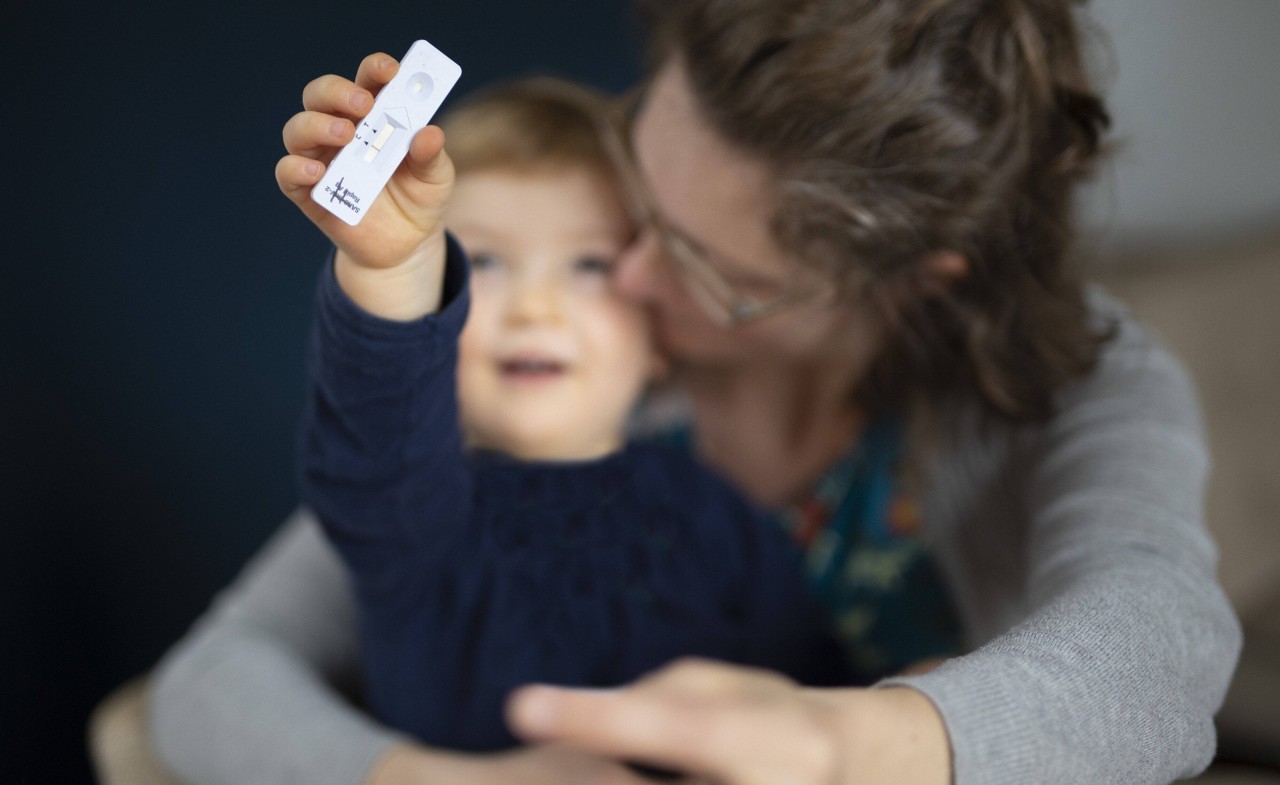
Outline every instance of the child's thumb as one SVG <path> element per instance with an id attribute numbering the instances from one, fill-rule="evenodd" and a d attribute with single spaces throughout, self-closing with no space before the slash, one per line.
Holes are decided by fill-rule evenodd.
<path id="1" fill-rule="evenodd" d="M 429 125 L 417 133 L 412 141 L 406 161 L 410 173 L 417 179 L 425 183 L 435 185 L 447 184 L 453 177 L 452 164 L 444 150 L 445 134 L 438 126 Z"/>

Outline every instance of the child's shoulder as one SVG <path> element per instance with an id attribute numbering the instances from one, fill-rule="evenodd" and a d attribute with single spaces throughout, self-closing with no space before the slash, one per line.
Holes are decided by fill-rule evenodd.
<path id="1" fill-rule="evenodd" d="M 638 497 L 661 503 L 673 504 L 686 513 L 683 517 L 741 525 L 741 519 L 764 516 L 764 511 L 755 506 L 723 476 L 698 458 L 692 451 L 688 432 L 670 431 L 651 435 L 631 441 L 625 449 L 631 466 L 630 483 Z"/>
<path id="2" fill-rule="evenodd" d="M 781 522 L 734 487 L 729 480 L 698 459 L 685 444 L 667 439 L 643 439 L 628 444 L 627 453 L 634 462 L 635 471 L 630 474 L 631 491 L 637 500 L 640 527 L 658 539 L 686 545 L 688 561 L 706 568 L 709 564 L 727 581 L 726 586 L 741 588 L 733 580 L 746 574 L 775 568 L 790 573 L 799 559 L 799 548 L 787 535 Z"/>

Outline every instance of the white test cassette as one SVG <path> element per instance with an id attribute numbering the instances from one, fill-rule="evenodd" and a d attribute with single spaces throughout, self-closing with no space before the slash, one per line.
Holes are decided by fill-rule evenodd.
<path id="1" fill-rule="evenodd" d="M 322 178 L 311 191 L 312 199 L 345 222 L 353 226 L 359 223 L 407 153 L 414 135 L 428 124 L 460 76 L 461 70 L 457 64 L 425 40 L 417 40 L 401 60 L 398 73 L 378 94 L 371 110 L 357 125 L 354 139 L 342 148 L 329 165 Z"/>

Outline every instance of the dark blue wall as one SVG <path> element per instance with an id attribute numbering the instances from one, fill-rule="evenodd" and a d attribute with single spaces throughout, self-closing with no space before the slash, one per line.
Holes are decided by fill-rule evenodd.
<path id="1" fill-rule="evenodd" d="M 0 678 L 0 741 L 7 780 L 27 784 L 89 782 L 83 739 L 87 713 L 111 688 L 153 664 L 295 504 L 292 470 L 293 434 L 302 391 L 301 359 L 313 284 L 326 242 L 276 189 L 272 167 L 283 153 L 279 133 L 309 79 L 329 71 L 351 75 L 363 55 L 380 49 L 399 57 L 416 37 L 426 37 L 464 66 L 455 97 L 495 79 L 531 72 L 554 72 L 618 90 L 637 78 L 639 34 L 623 0 L 522 3 L 487 0 L 463 2 L 151 3 L 133 8 L 8 1 L 0 12 L 5 148 L 3 162 L 5 243 L 0 248 Z"/>

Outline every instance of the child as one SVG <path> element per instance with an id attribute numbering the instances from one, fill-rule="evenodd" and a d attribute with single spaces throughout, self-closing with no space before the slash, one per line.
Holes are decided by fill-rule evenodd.
<path id="1" fill-rule="evenodd" d="M 603 131 L 610 120 L 602 96 L 561 81 L 535 78 L 491 90 L 460 107 L 444 122 L 457 178 L 444 220 L 461 248 L 449 241 L 436 312 L 404 321 L 376 317 L 352 301 L 394 301 L 403 294 L 395 266 L 354 282 L 332 266 L 322 278 L 310 356 L 312 386 L 303 426 L 301 477 L 304 493 L 351 570 L 358 600 L 368 699 L 378 718 L 435 746 L 478 752 L 515 745 L 501 717 L 506 694 L 519 685 L 537 681 L 604 687 L 623 684 L 681 655 L 695 655 L 770 668 L 812 685 L 843 683 L 845 674 L 822 613 L 805 584 L 797 550 L 772 522 L 679 448 L 625 442 L 626 419 L 657 365 L 643 312 L 611 290 L 613 260 L 635 234 Z"/>

